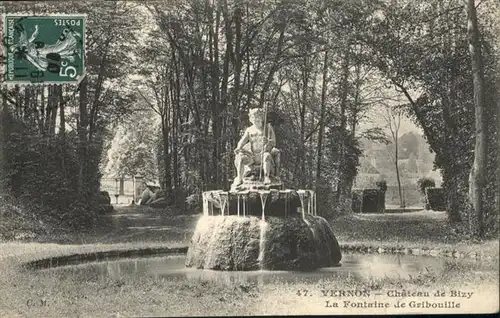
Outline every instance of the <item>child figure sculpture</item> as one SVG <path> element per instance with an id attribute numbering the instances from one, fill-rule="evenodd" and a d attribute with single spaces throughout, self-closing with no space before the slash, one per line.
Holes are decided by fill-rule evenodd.
<path id="1" fill-rule="evenodd" d="M 244 183 L 244 176 L 245 168 L 251 168 L 259 165 L 263 169 L 264 185 L 272 184 L 271 176 L 279 183 L 279 167 L 280 163 L 279 150 L 275 148 L 276 142 L 275 132 L 271 125 L 267 124 L 266 130 L 264 127 L 264 111 L 258 108 L 249 109 L 249 119 L 252 125 L 246 129 L 235 150 L 235 164 L 237 172 L 232 188 L 236 188 Z"/>

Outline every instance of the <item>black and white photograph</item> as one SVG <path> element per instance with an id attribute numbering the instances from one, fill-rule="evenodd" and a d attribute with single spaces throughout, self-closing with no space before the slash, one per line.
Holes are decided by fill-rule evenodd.
<path id="1" fill-rule="evenodd" d="M 42 1 L 0 1 L 0 72 L 0 317 L 135 317 L 305 315 L 492 314 L 499 313 L 500 119 L 500 2 L 496 0 L 96 0 Z"/>

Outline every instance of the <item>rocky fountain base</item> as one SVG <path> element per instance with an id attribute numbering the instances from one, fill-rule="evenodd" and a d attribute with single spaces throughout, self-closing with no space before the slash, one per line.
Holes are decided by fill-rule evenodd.
<path id="1" fill-rule="evenodd" d="M 197 224 L 187 255 L 186 266 L 202 269 L 243 271 L 250 270 L 309 270 L 337 265 L 341 259 L 340 248 L 330 225 L 324 218 L 316 215 L 316 197 L 314 192 L 309 190 L 252 190 L 250 191 L 208 191 L 203 193 L 203 203 L 204 215 Z"/>

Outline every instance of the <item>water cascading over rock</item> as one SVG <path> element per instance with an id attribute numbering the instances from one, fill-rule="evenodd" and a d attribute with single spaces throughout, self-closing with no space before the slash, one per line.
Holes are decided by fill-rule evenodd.
<path id="1" fill-rule="evenodd" d="M 202 269 L 225 270 L 309 270 L 337 265 L 341 259 L 340 248 L 330 224 L 323 218 L 317 215 L 316 194 L 311 190 L 298 190 L 284 189 L 279 177 L 279 151 L 275 148 L 275 136 L 271 125 L 266 124 L 265 115 L 260 109 L 252 109 L 249 116 L 253 125 L 246 130 L 235 151 L 236 155 L 235 164 L 237 171 L 237 176 L 230 191 L 215 190 L 203 192 L 203 216 L 198 222 L 187 253 L 186 266 Z"/>

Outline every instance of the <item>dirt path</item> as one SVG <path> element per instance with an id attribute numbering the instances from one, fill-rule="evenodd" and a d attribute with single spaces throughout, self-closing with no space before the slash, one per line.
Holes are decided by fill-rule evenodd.
<path id="1" fill-rule="evenodd" d="M 83 233 L 72 233 L 53 235 L 49 235 L 45 237 L 37 238 L 35 242 L 42 243 L 75 244 L 108 244 L 142 242 L 142 243 L 167 242 L 182 242 L 188 244 L 200 215 L 182 215 L 179 210 L 173 209 L 155 209 L 138 206 L 118 206 L 112 213 L 100 217 L 100 223 L 98 227 L 91 231 Z"/>

